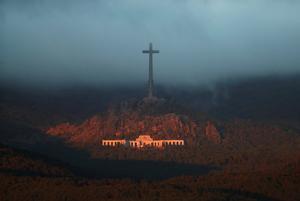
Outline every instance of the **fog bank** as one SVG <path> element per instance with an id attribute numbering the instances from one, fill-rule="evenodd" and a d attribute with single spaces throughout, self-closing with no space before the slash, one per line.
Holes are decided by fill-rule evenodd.
<path id="1" fill-rule="evenodd" d="M 141 83 L 146 82 L 148 69 L 148 55 L 142 54 L 142 50 L 148 48 L 148 43 L 153 42 L 154 48 L 160 50 L 160 54 L 155 54 L 154 59 L 155 82 L 169 85 L 192 84 L 205 84 L 214 82 L 221 79 L 273 74 L 292 74 L 300 71 L 300 2 L 291 0 L 194 0 L 188 1 L 168 0 L 162 1 L 118 0 L 106 1 L 94 0 L 90 1 L 70 0 L 1 0 L 0 5 L 0 76 L 1 82 L 20 84 L 47 85 L 61 85 L 79 83 L 101 85 L 119 85 Z"/>

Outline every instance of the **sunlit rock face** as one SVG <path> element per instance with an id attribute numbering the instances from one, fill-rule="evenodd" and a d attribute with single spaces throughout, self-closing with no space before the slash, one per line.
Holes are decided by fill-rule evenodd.
<path id="1" fill-rule="evenodd" d="M 197 127 L 196 123 L 191 120 L 186 116 L 180 116 L 173 113 L 163 115 L 155 116 L 146 115 L 142 117 L 136 113 L 127 113 L 120 116 L 109 114 L 108 116 L 104 117 L 95 116 L 78 125 L 67 123 L 63 123 L 48 129 L 47 132 L 48 134 L 65 138 L 69 142 L 83 145 L 86 144 L 92 144 L 99 143 L 99 140 L 105 138 L 111 138 L 111 139 L 123 137 L 130 139 L 132 139 L 143 133 L 150 135 L 155 139 L 166 138 L 170 139 L 183 138 L 194 138 L 196 135 Z"/>
<path id="2" fill-rule="evenodd" d="M 208 139 L 213 142 L 217 144 L 220 144 L 222 139 L 220 134 L 216 127 L 215 126 L 212 122 L 208 121 L 206 126 L 205 129 L 205 135 L 207 138 Z"/>
<path id="3" fill-rule="evenodd" d="M 103 123 L 102 119 L 98 116 L 93 116 L 93 117 L 85 121 L 81 124 L 70 124 L 69 122 L 60 124 L 53 127 L 48 128 L 47 130 L 47 134 L 51 134 L 49 135 L 65 138 L 66 142 L 77 145 L 83 146 L 87 145 L 91 145 L 97 143 L 97 139 L 101 138 L 102 132 L 98 132 L 103 128 Z"/>
<path id="4" fill-rule="evenodd" d="M 173 113 L 166 114 L 162 115 L 147 115 L 141 116 L 136 113 L 131 113 L 123 115 L 119 118 L 117 124 L 117 132 L 122 134 L 126 136 L 126 135 L 130 134 L 137 135 L 140 133 L 147 133 L 155 138 L 168 137 L 170 138 L 175 137 L 189 137 L 195 136 L 197 127 L 196 123 L 194 122 L 186 116 L 177 115 Z"/>
<path id="5" fill-rule="evenodd" d="M 166 106 L 164 101 L 160 101 L 155 103 L 135 102 L 124 102 L 118 106 L 111 109 L 105 114 L 101 116 L 94 116 L 80 124 L 63 123 L 47 129 L 48 134 L 55 136 L 63 137 L 67 142 L 81 146 L 90 145 L 95 145 L 100 143 L 101 139 L 114 139 L 119 138 L 134 139 L 141 134 L 151 135 L 152 139 L 174 139 L 181 138 L 190 141 L 195 138 L 198 128 L 196 122 L 186 115 L 179 114 L 168 112 L 169 108 Z"/>

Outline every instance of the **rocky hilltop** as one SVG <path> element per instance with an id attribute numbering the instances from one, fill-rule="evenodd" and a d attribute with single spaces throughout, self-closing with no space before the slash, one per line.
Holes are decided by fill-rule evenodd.
<path id="1" fill-rule="evenodd" d="M 155 139 L 159 139 L 163 138 L 172 139 L 183 138 L 187 140 L 190 139 L 195 138 L 198 127 L 196 123 L 187 116 L 179 115 L 172 113 L 161 115 L 147 115 L 141 116 L 136 112 L 129 113 L 124 113 L 119 116 L 111 113 L 106 116 L 94 116 L 80 124 L 63 123 L 53 127 L 50 127 L 47 131 L 48 134 L 65 138 L 69 142 L 82 145 L 99 143 L 99 140 L 104 138 L 109 139 L 122 138 L 133 139 L 142 134 L 149 134 Z"/>
<path id="2" fill-rule="evenodd" d="M 138 102 L 124 102 L 112 108 L 104 115 L 96 115 L 79 124 L 73 124 L 68 122 L 56 125 L 47 129 L 47 133 L 53 136 L 57 136 L 65 138 L 67 142 L 79 145 L 99 144 L 100 139 L 111 139 L 122 138 L 133 139 L 142 134 L 146 134 L 150 135 L 155 139 L 176 139 L 180 138 L 192 143 L 197 138 L 197 134 L 201 131 L 199 124 L 186 114 L 171 112 L 174 105 L 173 105 L 162 100 L 155 103 L 146 103 L 142 101 Z M 214 142 L 220 143 L 220 137 L 216 131 L 213 135 L 211 132 L 207 134 L 208 139 L 210 139 Z"/>
<path id="3" fill-rule="evenodd" d="M 215 126 L 212 122 L 208 121 L 205 128 L 205 135 L 208 139 L 217 144 L 220 144 L 222 139 L 221 135 Z"/>

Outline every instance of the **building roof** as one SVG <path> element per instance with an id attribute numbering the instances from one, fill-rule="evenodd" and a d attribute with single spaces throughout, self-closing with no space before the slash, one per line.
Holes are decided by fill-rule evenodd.
<path id="1" fill-rule="evenodd" d="M 139 135 L 139 137 L 135 139 L 138 141 L 153 141 L 153 139 L 149 136 L 151 135 Z"/>

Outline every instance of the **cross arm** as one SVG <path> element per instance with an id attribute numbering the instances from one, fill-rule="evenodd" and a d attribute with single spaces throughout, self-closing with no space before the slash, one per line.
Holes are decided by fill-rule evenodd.
<path id="1" fill-rule="evenodd" d="M 142 53 L 159 53 L 159 50 L 150 50 L 152 51 L 147 50 L 143 50 Z"/>

